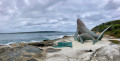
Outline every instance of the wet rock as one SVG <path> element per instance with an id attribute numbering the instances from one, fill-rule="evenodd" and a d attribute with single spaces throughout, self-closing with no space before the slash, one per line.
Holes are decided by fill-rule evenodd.
<path id="1" fill-rule="evenodd" d="M 46 42 L 44 41 L 51 41 L 48 39 L 42 41 Z"/>
<path id="2" fill-rule="evenodd" d="M 38 60 L 31 58 L 33 59 L 27 60 L 28 61 L 36 61 Z"/>
<path id="3" fill-rule="evenodd" d="M 69 38 L 71 36 L 65 36 L 62 38 Z"/>
<path id="4" fill-rule="evenodd" d="M 4 46 L 2 45 L 0 45 L 0 46 Z"/>
<path id="5" fill-rule="evenodd" d="M 28 43 L 28 45 L 36 46 L 43 47 L 45 46 L 43 42 L 34 42 L 32 43 Z"/>
<path id="6" fill-rule="evenodd" d="M 28 43 L 28 45 L 36 46 L 41 47 L 49 46 L 53 46 L 54 44 L 54 42 L 52 41 L 45 41 L 43 42 L 38 42 Z"/>

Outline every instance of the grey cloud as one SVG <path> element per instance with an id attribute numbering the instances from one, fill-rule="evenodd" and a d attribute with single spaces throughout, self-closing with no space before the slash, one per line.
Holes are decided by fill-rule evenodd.
<path id="1" fill-rule="evenodd" d="M 104 9 L 109 10 L 114 10 L 120 7 L 120 3 L 114 0 L 112 0 L 108 1 L 108 2 L 104 7 Z"/>
<path id="2" fill-rule="evenodd" d="M 5 0 L 1 0 L 0 3 L 0 27 L 0 32 L 14 32 L 31 31 L 47 30 L 66 31 L 75 31 L 76 29 L 76 19 L 79 18 L 83 20 L 84 23 L 85 21 L 86 26 L 90 29 L 97 25 L 101 23 L 106 22 L 110 20 L 113 20 L 120 19 L 119 15 L 120 15 L 118 12 L 120 12 L 120 7 L 118 3 L 120 3 L 120 1 L 116 0 L 90 0 L 92 1 L 86 0 L 52 0 L 35 0 L 37 1 L 29 0 L 13 0 L 9 1 Z"/>

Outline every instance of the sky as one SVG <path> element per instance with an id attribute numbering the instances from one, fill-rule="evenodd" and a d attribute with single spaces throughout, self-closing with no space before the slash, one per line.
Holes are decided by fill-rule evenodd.
<path id="1" fill-rule="evenodd" d="M 116 20 L 120 19 L 120 0 L 0 0 L 0 33 L 20 32 L 40 31 L 57 31 L 72 32 L 76 31 L 76 22 L 77 18 L 80 18 L 86 25 L 89 29 L 91 29 L 96 26 L 102 23 L 104 23 L 112 20 Z"/>

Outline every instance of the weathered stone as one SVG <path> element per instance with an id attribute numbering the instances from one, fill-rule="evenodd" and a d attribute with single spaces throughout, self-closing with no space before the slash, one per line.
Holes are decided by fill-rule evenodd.
<path id="1" fill-rule="evenodd" d="M 41 47 L 49 46 L 53 46 L 54 44 L 54 42 L 52 41 L 45 41 L 43 42 L 38 42 L 28 43 L 28 45 L 36 46 Z"/>
<path id="2" fill-rule="evenodd" d="M 28 43 L 28 45 L 36 46 L 43 47 L 45 46 L 43 42 L 35 42 L 33 43 Z"/>
<path id="3" fill-rule="evenodd" d="M 67 38 L 71 36 L 65 36 L 62 38 Z"/>
<path id="4" fill-rule="evenodd" d="M 31 53 L 41 53 L 43 51 L 38 48 L 30 48 L 32 49 L 27 49 L 26 52 Z"/>
<path id="5" fill-rule="evenodd" d="M 0 61 L 4 61 L 1 59 L 0 57 Z"/>
<path id="6" fill-rule="evenodd" d="M 33 59 L 27 60 L 28 61 L 36 61 L 38 60 L 31 58 Z"/>
<path id="7" fill-rule="evenodd" d="M 10 58 L 6 61 L 15 61 L 15 58 Z"/>
<path id="8" fill-rule="evenodd" d="M 22 55 L 25 57 L 33 57 L 30 55 Z"/>
<path id="9" fill-rule="evenodd" d="M 37 47 L 28 45 L 24 45 L 24 46 L 15 47 L 11 48 L 4 48 L 0 49 L 1 54 L 0 55 L 1 60 L 0 58 L 1 61 L 3 60 L 4 61 L 19 61 L 23 60 L 21 61 L 32 58 L 33 56 L 33 58 L 37 55 L 39 54 L 41 56 L 37 57 L 39 56 L 36 57 L 42 59 L 39 57 L 44 57 L 43 53 L 42 52 L 43 50 Z M 33 53 L 35 54 L 30 54 Z M 33 61 L 35 61 L 34 59 Z M 26 58 L 25 59 L 25 57 L 26 57 Z"/>
<path id="10" fill-rule="evenodd" d="M 11 48 L 9 47 L 4 47 L 6 48 L 1 48 L 0 50 L 0 54 L 9 49 Z"/>
<path id="11" fill-rule="evenodd" d="M 117 45 L 111 45 L 113 46 L 109 46 L 101 48 L 100 50 L 96 52 L 92 58 L 94 58 L 91 60 L 104 61 L 119 61 L 120 59 L 120 47 Z"/>
<path id="12" fill-rule="evenodd" d="M 47 51 L 47 52 L 51 53 L 56 52 L 58 52 L 62 50 L 60 49 L 48 48 Z"/>

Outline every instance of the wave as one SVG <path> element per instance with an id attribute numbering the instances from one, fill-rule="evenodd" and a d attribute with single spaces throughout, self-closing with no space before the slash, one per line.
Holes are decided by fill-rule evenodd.
<path id="1" fill-rule="evenodd" d="M 0 33 L 1 34 L 17 34 L 30 33 L 64 33 L 60 31 L 34 31 L 32 32 L 20 32 L 8 33 Z"/>
<path id="2" fill-rule="evenodd" d="M 0 38 L 0 45 L 7 45 L 15 43 L 22 43 L 35 42 L 42 42 L 44 40 L 53 40 L 59 38 L 63 38 L 65 36 L 71 36 L 74 34 L 72 33 L 33 33 L 35 34 L 31 33 L 29 34 L 6 34 L 2 35 L 1 33 Z"/>
<path id="3" fill-rule="evenodd" d="M 4 44 L 7 45 L 8 45 L 16 43 L 17 42 L 10 42 L 8 43 Z"/>

